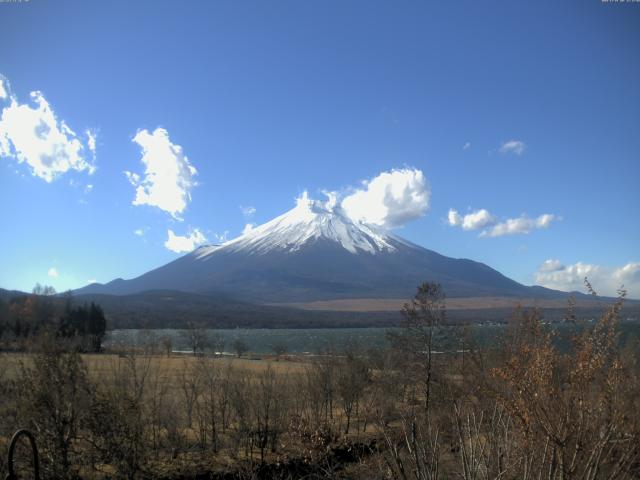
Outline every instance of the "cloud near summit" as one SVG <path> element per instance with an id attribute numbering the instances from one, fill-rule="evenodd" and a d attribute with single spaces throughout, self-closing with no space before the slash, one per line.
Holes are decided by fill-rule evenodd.
<path id="1" fill-rule="evenodd" d="M 203 233 L 198 229 L 193 230 L 185 236 L 176 235 L 170 228 L 167 232 L 168 237 L 164 244 L 165 248 L 176 253 L 183 253 L 192 251 L 197 247 L 207 242 L 207 239 Z"/>
<path id="2" fill-rule="evenodd" d="M 386 228 L 397 228 L 424 215 L 429 207 L 431 192 L 425 176 L 421 170 L 405 168 L 386 171 L 381 173 L 372 179 L 362 182 L 362 187 L 356 190 L 342 199 L 341 205 L 347 215 L 353 220 L 360 221 Z"/>

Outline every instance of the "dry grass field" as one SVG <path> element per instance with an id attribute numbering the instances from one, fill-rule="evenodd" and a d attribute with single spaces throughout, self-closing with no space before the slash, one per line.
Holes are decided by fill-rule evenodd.
<path id="1" fill-rule="evenodd" d="M 331 311 L 368 312 L 400 312 L 407 299 L 379 299 L 355 298 L 353 299 L 345 299 L 295 303 L 280 303 L 271 305 L 299 308 L 305 310 Z M 447 309 L 454 310 L 476 310 L 480 309 L 513 308 L 519 305 L 525 307 L 554 308 L 567 308 L 567 299 L 540 299 L 509 297 L 469 297 L 465 298 L 446 298 Z M 576 307 L 583 308 L 597 308 L 603 306 L 603 301 L 599 299 L 587 299 L 576 300 Z"/>

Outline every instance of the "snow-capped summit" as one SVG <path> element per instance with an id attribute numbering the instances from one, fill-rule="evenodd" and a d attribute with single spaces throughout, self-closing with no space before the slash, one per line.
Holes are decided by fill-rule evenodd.
<path id="1" fill-rule="evenodd" d="M 210 246 L 202 247 L 194 252 L 196 258 L 205 259 L 220 249 L 230 252 L 243 252 L 263 255 L 273 251 L 294 252 L 319 240 L 328 240 L 336 243 L 352 254 L 364 252 L 371 254 L 396 251 L 399 244 L 409 246 L 411 244 L 380 228 L 350 219 L 343 210 L 333 194 L 327 194 L 329 198 L 325 201 L 312 200 L 305 191 L 297 200 L 294 208 L 282 215 L 266 223 L 252 229 L 247 233 L 227 242 L 220 246 Z"/>

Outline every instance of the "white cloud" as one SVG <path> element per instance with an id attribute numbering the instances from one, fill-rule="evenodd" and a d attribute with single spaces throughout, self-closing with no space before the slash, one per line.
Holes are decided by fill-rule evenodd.
<path id="1" fill-rule="evenodd" d="M 5 77 L 1 75 L 0 76 L 0 100 L 2 100 L 7 99 L 9 95 L 8 90 L 9 90 L 8 83 Z"/>
<path id="2" fill-rule="evenodd" d="M 92 175 L 96 167 L 85 157 L 88 150 L 94 160 L 94 145 L 89 138 L 87 143 L 83 142 L 63 120 L 58 120 L 55 114 L 41 92 L 35 91 L 30 94 L 33 105 L 18 103 L 17 99 L 9 94 L 6 87 L 6 81 L 0 77 L 1 90 L 4 94 L 3 99 L 10 98 L 10 103 L 2 111 L 0 118 L 0 156 L 16 158 L 20 164 L 25 162 L 30 166 L 32 174 L 49 182 L 70 170 L 85 171 Z"/>
<path id="3" fill-rule="evenodd" d="M 95 154 L 97 136 L 95 131 L 94 130 L 86 129 L 85 133 L 87 137 L 87 146 L 90 151 L 94 154 Z"/>
<path id="4" fill-rule="evenodd" d="M 502 154 L 507 154 L 512 153 L 519 156 L 523 154 L 526 148 L 525 143 L 519 140 L 512 139 L 502 143 L 498 151 Z"/>
<path id="5" fill-rule="evenodd" d="M 540 273 L 541 272 L 552 272 L 559 271 L 565 269 L 565 266 L 561 264 L 560 260 L 554 259 L 548 259 L 543 262 L 539 268 Z"/>
<path id="6" fill-rule="evenodd" d="M 483 228 L 496 222 L 496 218 L 485 209 L 481 209 L 462 216 L 454 209 L 450 209 L 448 215 L 448 223 L 452 226 L 459 226 L 466 230 L 475 230 Z"/>
<path id="7" fill-rule="evenodd" d="M 256 225 L 252 223 L 247 223 L 244 228 L 242 232 L 242 235 L 244 235 L 251 232 L 255 227 Z"/>
<path id="8" fill-rule="evenodd" d="M 500 223 L 497 218 L 485 209 L 479 209 L 463 216 L 456 209 L 450 209 L 448 213 L 447 221 L 450 226 L 460 227 L 464 230 L 478 230 L 483 229 L 479 236 L 488 237 L 497 237 L 506 235 L 523 234 L 528 234 L 537 229 L 545 229 L 549 227 L 552 222 L 562 220 L 559 216 L 551 214 L 543 214 L 536 218 L 530 218 L 524 215 L 517 218 L 508 219 Z"/>
<path id="9" fill-rule="evenodd" d="M 615 296 L 619 287 L 623 286 L 627 291 L 630 298 L 640 298 L 640 263 L 631 262 L 621 267 L 608 267 L 580 262 L 570 265 L 564 266 L 557 260 L 546 260 L 539 268 L 535 275 L 536 283 L 549 288 L 567 291 L 578 291 L 585 292 L 584 278 L 587 278 L 599 295 Z"/>
<path id="10" fill-rule="evenodd" d="M 93 284 L 98 283 L 96 279 L 89 279 L 88 281 L 87 279 L 87 284 Z"/>
<path id="11" fill-rule="evenodd" d="M 465 151 L 470 149 L 471 148 L 471 144 L 470 142 L 466 142 L 461 149 Z"/>
<path id="12" fill-rule="evenodd" d="M 429 206 L 430 190 L 423 172 L 419 170 L 405 168 L 383 172 L 371 180 L 363 182 L 363 188 L 356 191 L 342 200 L 341 205 L 348 216 L 354 220 L 360 221 L 388 228 L 398 227 L 425 214 Z"/>
<path id="13" fill-rule="evenodd" d="M 524 215 L 520 217 L 506 220 L 506 221 L 496 224 L 488 230 L 482 232 L 481 236 L 497 237 L 507 235 L 524 234 L 528 234 L 537 229 L 547 229 L 553 221 L 560 221 L 560 217 L 552 214 L 543 214 L 536 218 L 530 218 Z"/>
<path id="14" fill-rule="evenodd" d="M 199 229 L 196 229 L 186 236 L 177 236 L 170 228 L 168 231 L 168 238 L 164 244 L 165 247 L 170 250 L 177 253 L 181 253 L 193 251 L 196 247 L 207 242 L 206 238 Z"/>
<path id="15" fill-rule="evenodd" d="M 251 218 L 256 212 L 256 208 L 252 206 L 248 206 L 246 207 L 240 206 L 240 209 L 242 213 L 245 218 Z"/>
<path id="16" fill-rule="evenodd" d="M 179 219 L 179 215 L 184 211 L 191 199 L 191 189 L 197 184 L 194 179 L 197 174 L 196 168 L 191 165 L 181 146 L 171 143 L 168 132 L 162 128 L 157 128 L 152 134 L 147 129 L 138 131 L 133 140 L 142 148 L 142 162 L 145 166 L 144 179 L 138 173 L 124 172 L 131 184 L 136 187 L 136 195 L 132 205 L 147 205 L 154 206 L 171 214 L 174 218 Z"/>
<path id="17" fill-rule="evenodd" d="M 463 222 L 463 219 L 461 215 L 454 209 L 450 209 L 448 213 L 448 224 L 451 226 L 461 226 Z"/>
<path id="18" fill-rule="evenodd" d="M 213 236 L 215 243 L 221 244 L 227 242 L 228 240 L 229 231 L 227 230 L 226 230 L 221 234 L 214 233 Z"/>
<path id="19" fill-rule="evenodd" d="M 55 267 L 50 267 L 47 273 L 49 277 L 55 278 L 59 277 L 59 273 Z"/>
<path id="20" fill-rule="evenodd" d="M 145 230 L 141 228 L 134 230 L 134 235 L 139 236 L 144 236 L 145 232 Z"/>

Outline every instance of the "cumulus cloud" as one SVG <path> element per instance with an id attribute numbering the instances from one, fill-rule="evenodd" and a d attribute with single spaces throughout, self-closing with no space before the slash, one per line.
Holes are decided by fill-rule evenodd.
<path id="1" fill-rule="evenodd" d="M 512 153 L 519 156 L 523 154 L 526 148 L 525 143 L 519 140 L 512 139 L 502 143 L 498 150 L 502 154 L 507 154 Z"/>
<path id="2" fill-rule="evenodd" d="M 564 266 L 557 260 L 550 260 L 544 261 L 535 274 L 536 283 L 549 288 L 566 291 L 580 291 L 585 292 L 584 279 L 587 278 L 599 295 L 615 296 L 619 288 L 624 286 L 630 298 L 640 298 L 640 263 L 632 262 L 620 267 L 610 267 L 580 262 Z"/>
<path id="3" fill-rule="evenodd" d="M 49 277 L 55 278 L 59 277 L 59 273 L 55 267 L 50 267 L 47 273 Z"/>
<path id="4" fill-rule="evenodd" d="M 448 215 L 448 221 L 449 225 L 462 227 L 465 230 L 475 230 L 483 228 L 496 222 L 496 218 L 485 209 L 481 209 L 462 216 L 454 209 L 450 209 Z"/>
<path id="5" fill-rule="evenodd" d="M 49 183 L 69 170 L 86 171 L 91 175 L 95 170 L 95 138 L 89 137 L 84 142 L 63 120 L 59 120 L 41 92 L 35 91 L 30 94 L 32 104 L 22 104 L 9 92 L 7 80 L 0 76 L 0 99 L 9 100 L 9 105 L 3 108 L 0 118 L 0 157 L 13 157 L 20 163 L 26 162 L 34 175 Z"/>
<path id="6" fill-rule="evenodd" d="M 176 235 L 170 228 L 168 231 L 168 238 L 164 244 L 165 247 L 170 250 L 177 253 L 183 253 L 193 251 L 198 246 L 207 242 L 207 240 L 203 233 L 198 229 L 195 229 L 186 236 L 182 236 Z"/>
<path id="7" fill-rule="evenodd" d="M 142 228 L 140 228 L 133 231 L 134 235 L 139 236 L 141 237 L 145 235 L 145 230 Z"/>
<path id="8" fill-rule="evenodd" d="M 430 190 L 423 172 L 417 169 L 404 168 L 383 172 L 374 178 L 363 183 L 363 187 L 342 199 L 341 205 L 347 215 L 354 220 L 389 228 L 399 227 L 410 221 L 423 216 L 429 208 Z"/>
<path id="9" fill-rule="evenodd" d="M 461 215 L 456 209 L 450 209 L 448 213 L 447 221 L 450 226 L 456 227 L 460 227 L 464 230 L 482 230 L 479 236 L 488 237 L 497 237 L 507 235 L 524 234 L 528 234 L 537 229 L 545 229 L 549 227 L 552 222 L 560 220 L 559 216 L 551 214 L 543 214 L 536 218 L 531 218 L 524 215 L 520 217 L 516 218 L 507 219 L 501 222 L 493 215 L 485 209 L 481 209 L 473 211 L 465 215 Z"/>
<path id="10" fill-rule="evenodd" d="M 142 148 L 142 162 L 145 166 L 144 178 L 139 174 L 128 171 L 124 172 L 130 183 L 136 187 L 136 195 L 132 203 L 134 205 L 147 205 L 154 206 L 169 213 L 176 219 L 180 219 L 180 215 L 186 208 L 191 199 L 191 189 L 197 184 L 194 178 L 197 174 L 196 168 L 191 165 L 181 146 L 171 143 L 167 129 L 157 128 L 151 134 L 147 129 L 138 131 L 133 141 Z"/>

